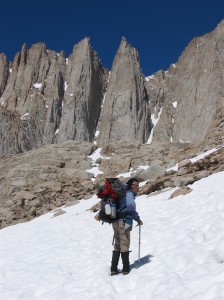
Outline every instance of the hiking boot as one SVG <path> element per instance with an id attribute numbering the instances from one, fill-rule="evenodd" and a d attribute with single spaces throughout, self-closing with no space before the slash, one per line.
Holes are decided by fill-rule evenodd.
<path id="1" fill-rule="evenodd" d="M 123 275 L 128 275 L 130 271 L 128 272 L 123 272 Z"/>
<path id="2" fill-rule="evenodd" d="M 120 252 L 118 251 L 113 251 L 112 259 L 111 264 L 111 276 L 117 275 L 119 273 L 118 270 L 118 264 L 120 256 Z"/>
<path id="3" fill-rule="evenodd" d="M 118 270 L 116 271 L 111 271 L 111 276 L 117 275 L 119 273 Z"/>
<path id="4" fill-rule="evenodd" d="M 122 252 L 121 255 L 122 260 L 123 264 L 123 275 L 127 275 L 130 271 L 129 255 L 129 252 Z"/>

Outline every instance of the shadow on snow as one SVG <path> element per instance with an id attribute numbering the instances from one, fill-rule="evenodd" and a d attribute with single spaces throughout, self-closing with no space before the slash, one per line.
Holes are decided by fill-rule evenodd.
<path id="1" fill-rule="evenodd" d="M 137 269 L 146 264 L 151 262 L 151 257 L 152 259 L 153 255 L 147 255 L 141 258 L 139 259 L 141 260 L 136 260 L 134 263 L 130 264 L 130 269 L 135 269 L 133 268 Z"/>

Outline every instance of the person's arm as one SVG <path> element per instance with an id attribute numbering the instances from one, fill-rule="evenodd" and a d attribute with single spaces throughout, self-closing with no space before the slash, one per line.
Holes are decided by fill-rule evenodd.
<path id="1" fill-rule="evenodd" d="M 127 214 L 131 215 L 136 222 L 138 222 L 138 224 L 142 225 L 143 223 L 140 219 L 140 218 L 136 210 L 135 199 L 134 201 L 134 196 L 133 192 L 129 191 L 126 194 L 126 210 Z"/>

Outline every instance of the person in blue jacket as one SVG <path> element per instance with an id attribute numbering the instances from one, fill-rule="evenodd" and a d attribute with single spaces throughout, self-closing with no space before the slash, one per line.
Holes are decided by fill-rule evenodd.
<path id="1" fill-rule="evenodd" d="M 119 207 L 118 220 L 112 224 L 114 232 L 114 248 L 112 257 L 111 268 L 111 276 L 118 274 L 118 264 L 120 256 L 121 255 L 123 266 L 123 274 L 126 275 L 130 272 L 129 254 L 130 242 L 130 232 L 132 229 L 132 224 L 134 219 L 140 227 L 143 223 L 140 218 L 136 210 L 135 198 L 138 192 L 139 188 L 139 182 L 136 178 L 132 178 L 126 183 L 127 189 L 125 197 L 119 201 Z"/>

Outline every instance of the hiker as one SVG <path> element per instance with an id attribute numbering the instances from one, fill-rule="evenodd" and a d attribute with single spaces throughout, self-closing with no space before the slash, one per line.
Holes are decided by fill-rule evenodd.
<path id="1" fill-rule="evenodd" d="M 126 184 L 127 188 L 125 197 L 122 198 L 119 202 L 119 207 L 118 220 L 112 224 L 114 232 L 114 248 L 112 257 L 111 268 L 111 276 L 118 274 L 118 264 L 121 253 L 121 255 L 123 266 L 123 275 L 127 275 L 130 271 L 129 255 L 130 239 L 130 232 L 132 229 L 133 218 L 137 222 L 140 227 L 143 223 L 140 218 L 136 210 L 135 198 L 138 192 L 139 188 L 139 181 L 135 178 L 131 178 Z"/>

